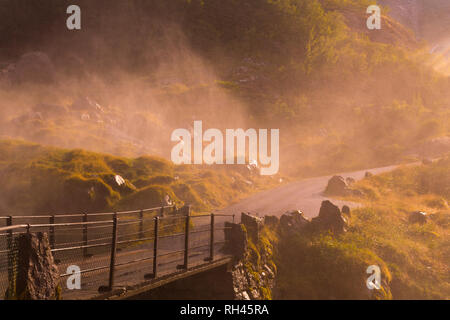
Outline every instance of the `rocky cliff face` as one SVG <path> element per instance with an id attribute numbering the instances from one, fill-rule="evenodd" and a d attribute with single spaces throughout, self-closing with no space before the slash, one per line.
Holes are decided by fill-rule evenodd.
<path id="1" fill-rule="evenodd" d="M 241 224 L 226 224 L 226 238 L 230 240 L 226 249 L 236 257 L 231 271 L 233 282 L 234 294 L 234 298 L 238 300 L 266 300 L 272 298 L 272 290 L 275 284 L 276 266 L 273 260 L 274 248 L 276 241 L 276 237 L 274 231 L 261 219 L 243 213 L 241 219 Z"/>

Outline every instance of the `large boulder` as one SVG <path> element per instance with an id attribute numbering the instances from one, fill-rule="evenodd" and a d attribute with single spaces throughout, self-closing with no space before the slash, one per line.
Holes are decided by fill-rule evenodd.
<path id="1" fill-rule="evenodd" d="M 16 247 L 17 249 L 15 258 L 13 259 L 16 263 L 15 285 L 13 286 L 15 290 L 8 289 L 8 294 L 7 298 L 11 299 L 28 300 L 52 300 L 60 298 L 59 273 L 58 268 L 55 263 L 47 234 L 38 232 L 37 234 L 27 233 L 20 235 L 16 240 Z"/>
<path id="2" fill-rule="evenodd" d="M 329 181 L 325 191 L 326 194 L 330 195 L 343 196 L 348 194 L 349 190 L 348 185 L 345 179 L 341 176 L 333 176 Z"/>
<path id="3" fill-rule="evenodd" d="M 329 201 L 327 200 L 322 202 L 322 203 L 318 217 L 312 219 L 312 224 L 316 229 L 323 230 L 329 230 L 335 233 L 340 233 L 345 232 L 348 225 L 348 221 L 342 214 L 339 208 Z"/>

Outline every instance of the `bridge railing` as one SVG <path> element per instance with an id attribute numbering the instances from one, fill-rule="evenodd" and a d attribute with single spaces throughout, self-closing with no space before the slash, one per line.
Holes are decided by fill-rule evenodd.
<path id="1" fill-rule="evenodd" d="M 7 217 L 6 227 L 0 227 L 0 299 L 4 298 L 3 294 L 14 287 L 17 264 L 16 259 L 18 252 L 15 241 L 18 236 L 27 232 L 47 232 L 55 261 L 60 271 L 63 299 L 86 299 L 117 289 L 127 288 L 185 271 L 192 267 L 211 262 L 225 254 L 220 251 L 225 242 L 224 234 L 225 222 L 235 218 L 231 215 L 191 215 L 190 206 L 179 209 L 170 206 L 150 209 L 112 213 L 37 216 L 31 217 Z M 76 282 L 72 282 L 74 272 L 81 276 L 81 289 L 75 287 Z M 27 223 L 15 223 L 23 221 Z"/>

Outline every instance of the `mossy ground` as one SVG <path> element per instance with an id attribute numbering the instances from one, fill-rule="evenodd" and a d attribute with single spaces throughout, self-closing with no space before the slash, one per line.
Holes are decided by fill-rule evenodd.
<path id="1" fill-rule="evenodd" d="M 108 210 L 134 210 L 161 206 L 167 194 L 176 205 L 191 204 L 195 213 L 204 212 L 223 207 L 253 192 L 278 185 L 278 180 L 253 174 L 243 166 L 175 166 L 169 161 L 158 157 L 144 156 L 133 158 L 118 157 L 81 150 L 69 150 L 46 146 L 15 140 L 0 140 L 0 175 L 2 179 L 2 192 L 0 196 L 0 211 L 4 214 L 39 214 L 77 212 L 96 212 Z M 117 174 L 124 178 L 125 183 L 119 186 L 115 178 Z"/>

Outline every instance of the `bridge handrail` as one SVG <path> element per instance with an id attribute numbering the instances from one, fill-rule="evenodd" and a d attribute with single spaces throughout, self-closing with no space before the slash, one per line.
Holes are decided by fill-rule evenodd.
<path id="1" fill-rule="evenodd" d="M 106 260 L 110 264 L 81 270 L 81 273 L 110 269 L 108 290 L 112 290 L 115 280 L 114 271 L 119 267 L 129 265 L 148 260 L 153 260 L 153 278 L 158 278 L 158 258 L 183 253 L 183 263 L 176 266 L 176 274 L 181 269 L 187 271 L 190 264 L 190 251 L 208 247 L 210 248 L 208 255 L 203 261 L 210 263 L 214 262 L 215 253 L 214 246 L 226 242 L 214 238 L 215 230 L 220 231 L 227 229 L 216 223 L 223 223 L 223 219 L 217 222 L 216 217 L 232 217 L 234 222 L 235 214 L 218 214 L 214 213 L 195 215 L 191 215 L 191 207 L 187 206 L 176 211 L 181 214 L 162 216 L 165 208 L 177 208 L 173 206 L 163 206 L 150 209 L 105 213 L 66 215 L 26 216 L 0 217 L 7 220 L 7 224 L 12 224 L 14 218 L 49 218 L 51 223 L 38 223 L 16 224 L 0 227 L 0 236 L 6 236 L 6 250 L 0 251 L 1 254 L 8 253 L 8 271 L 13 267 L 13 261 L 9 257 L 10 253 L 18 249 L 13 246 L 14 236 L 35 231 L 40 228 L 49 229 L 49 240 L 52 253 L 68 252 L 78 250 L 83 250 L 83 256 L 89 258 L 88 249 L 99 248 L 111 248 Z M 118 250 L 117 245 L 127 245 L 133 243 L 141 243 L 145 241 L 153 241 L 153 254 L 149 257 L 140 258 L 123 262 L 115 261 Z M 172 238 L 184 236 L 184 249 L 167 252 L 161 252 L 158 248 L 158 240 L 166 238 Z M 56 227 L 62 227 L 62 232 L 81 230 L 82 241 L 56 243 Z M 91 239 L 88 238 L 88 230 L 104 228 L 109 228 L 108 232 L 113 231 L 108 237 Z M 71 222 L 55 223 L 56 217 L 84 217 L 82 222 Z M 200 224 L 200 230 L 190 220 L 196 218 L 210 218 L 209 228 L 202 228 L 208 224 Z M 132 229 L 123 234 L 119 233 L 119 227 L 130 225 L 140 223 L 137 230 Z M 93 221 L 87 221 L 87 216 L 100 216 L 98 215 L 113 216 L 107 220 Z M 184 220 L 182 231 L 173 230 L 166 234 L 165 229 L 181 224 L 177 219 Z M 196 240 L 192 241 L 189 240 L 190 235 L 195 236 L 206 232 L 210 233 L 209 237 L 201 236 L 201 241 Z M 161 211 L 161 215 L 145 218 L 143 212 Z M 151 227 L 146 227 L 144 222 L 150 220 L 154 221 Z M 141 213 L 136 217 L 120 216 L 134 213 Z M 168 224 L 160 225 L 160 221 L 169 220 Z M 60 274 L 61 278 L 69 274 Z M 170 262 L 171 263 L 181 259 L 177 259 Z M 25 229 L 18 231 L 14 230 Z"/>
<path id="2" fill-rule="evenodd" d="M 102 216 L 118 214 L 117 215 L 131 214 L 154 211 L 163 209 L 174 208 L 174 204 L 169 206 L 162 206 L 151 208 L 135 210 L 127 211 L 109 212 L 91 213 L 69 214 L 64 214 L 58 215 L 60 214 L 50 215 L 42 215 L 20 216 L 13 216 L 12 217 L 16 219 L 35 219 L 42 218 L 40 219 L 47 218 L 57 217 L 60 218 L 76 217 L 91 216 Z M 0 219 L 9 219 L 11 216 L 4 216 L 0 216 Z"/>

